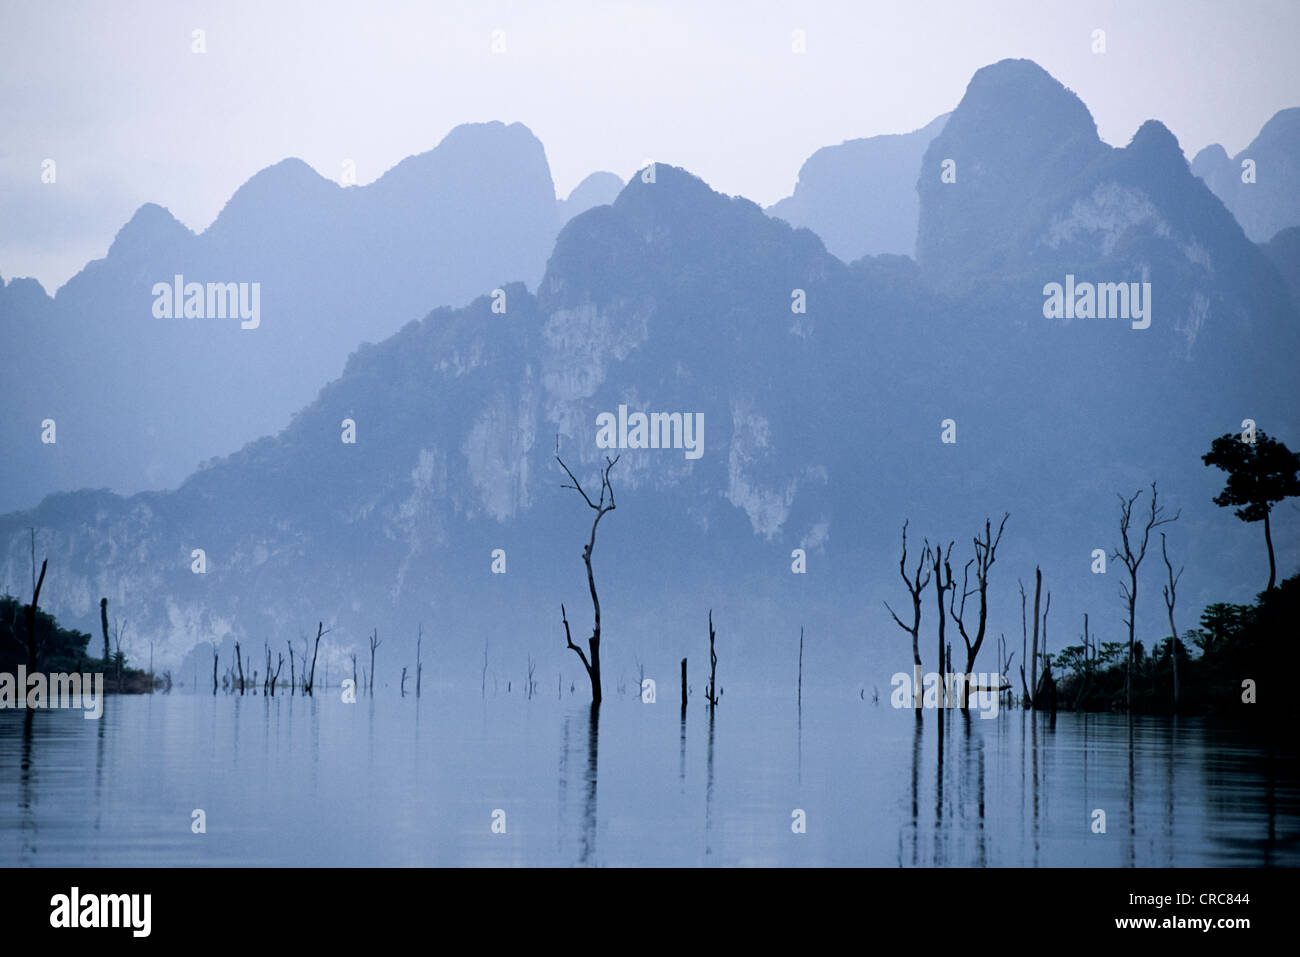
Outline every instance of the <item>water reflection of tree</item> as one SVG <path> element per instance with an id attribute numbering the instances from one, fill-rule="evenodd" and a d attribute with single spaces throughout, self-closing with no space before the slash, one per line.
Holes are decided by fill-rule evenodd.
<path id="1" fill-rule="evenodd" d="M 34 808 L 36 787 L 33 756 L 34 746 L 33 724 L 34 720 L 34 710 L 28 709 L 24 713 L 20 760 L 19 795 L 18 799 L 20 842 L 18 857 L 20 862 L 26 860 L 35 865 L 37 831 L 39 830 Z"/>
<path id="2" fill-rule="evenodd" d="M 597 860 L 597 816 L 599 713 L 599 706 L 593 703 L 585 713 L 586 746 L 581 781 L 582 810 L 579 823 L 578 846 L 578 863 L 585 865 L 594 865 Z M 559 780 L 561 814 L 565 806 L 568 787 L 571 725 L 579 717 L 572 712 L 564 718 Z"/>
<path id="3" fill-rule="evenodd" d="M 712 806 L 714 787 L 714 752 L 715 722 L 714 709 L 709 708 L 709 724 L 707 744 L 706 775 L 706 791 L 705 848 L 706 858 L 712 857 L 711 836 Z"/>

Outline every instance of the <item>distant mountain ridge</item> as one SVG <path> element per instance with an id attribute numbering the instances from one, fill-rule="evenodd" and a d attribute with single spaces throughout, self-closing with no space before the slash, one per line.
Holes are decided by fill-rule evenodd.
<path id="1" fill-rule="evenodd" d="M 1221 144 L 1212 144 L 1199 151 L 1191 163 L 1192 172 L 1206 183 L 1234 215 L 1249 238 L 1259 244 L 1268 243 L 1280 230 L 1300 225 L 1300 189 L 1295 188 L 1300 179 L 1300 106 L 1282 110 L 1269 119 L 1252 142 L 1231 159 Z"/>
<path id="2" fill-rule="evenodd" d="M 1176 333 L 1169 346 L 1212 355 L 1230 341 L 1251 341 L 1265 349 L 1270 335 L 1290 339 L 1294 325 L 1283 319 L 1294 308 L 1279 272 L 1201 181 L 1192 175 L 1174 136 L 1159 121 L 1145 121 L 1125 148 L 1110 148 L 1098 138 L 1094 121 L 1076 96 L 1030 61 L 1006 61 L 977 71 L 958 110 L 927 151 L 918 187 L 923 201 L 916 258 L 924 273 L 939 287 L 953 294 L 1012 296 L 1019 312 L 1042 302 L 1042 288 L 1047 281 L 1063 282 L 1067 273 L 1098 282 L 1150 282 L 1158 298 L 1157 312 Z M 944 158 L 955 162 L 956 183 L 944 183 L 939 172 Z"/>
<path id="3" fill-rule="evenodd" d="M 583 212 L 598 205 L 607 205 L 613 202 L 625 184 L 623 180 L 614 173 L 600 171 L 588 175 L 574 188 L 566 199 L 559 202 L 560 218 L 563 224 Z"/>
<path id="4" fill-rule="evenodd" d="M 0 380 L 0 401 L 8 413 L 0 425 L 0 446 L 32 450 L 30 457 L 6 456 L 0 464 L 0 509 L 32 504 L 49 491 L 92 485 L 125 489 L 174 486 L 202 460 L 279 429 L 330 378 L 360 341 L 383 339 L 436 304 L 461 305 L 504 282 L 523 281 L 536 287 L 563 219 L 542 144 L 522 125 L 495 122 L 457 127 L 433 150 L 405 159 L 369 185 L 344 187 L 322 177 L 303 161 L 289 158 L 255 174 L 235 192 L 210 227 L 196 236 L 159 204 L 146 204 L 122 227 L 104 259 L 93 261 L 49 298 L 34 281 L 11 281 L 0 288 L 0 328 L 4 329 L 7 360 L 28 373 Z M 220 320 L 158 319 L 152 312 L 155 283 L 171 283 L 178 274 L 188 283 L 258 283 L 264 320 L 253 330 Z M 40 424 L 51 418 L 58 428 L 55 444 L 40 446 Z M 597 179 L 592 204 L 610 191 Z"/>
<path id="5" fill-rule="evenodd" d="M 769 214 L 797 226 L 814 230 L 832 253 L 847 263 L 868 255 L 895 254 L 914 256 L 919 203 L 915 189 L 916 176 L 925 150 L 944 125 L 950 114 L 944 114 L 914 132 L 860 138 L 817 150 L 801 167 L 793 194 L 767 208 Z"/>

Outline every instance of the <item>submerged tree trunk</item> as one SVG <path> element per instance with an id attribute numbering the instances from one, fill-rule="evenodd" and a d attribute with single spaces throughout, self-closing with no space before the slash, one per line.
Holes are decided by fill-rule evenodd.
<path id="1" fill-rule="evenodd" d="M 377 638 L 377 629 L 375 629 L 369 640 L 370 645 L 370 667 L 368 681 L 368 690 L 373 694 L 373 686 L 375 674 L 375 655 L 377 647 L 383 642 Z"/>
<path id="2" fill-rule="evenodd" d="M 947 690 L 949 683 L 946 677 L 948 672 L 945 636 L 946 615 L 943 600 L 944 593 L 953 587 L 949 558 L 953 545 L 950 541 L 946 556 L 941 545 L 937 546 L 933 553 L 933 567 L 938 617 L 938 641 L 937 656 L 939 664 L 938 680 L 944 691 L 945 700 L 939 702 L 938 713 L 942 722 L 943 709 L 947 704 Z"/>
<path id="3" fill-rule="evenodd" d="M 322 636 L 329 632 L 323 628 L 323 620 L 318 623 L 318 633 L 315 640 L 310 671 L 305 684 L 304 691 L 309 694 L 314 694 L 314 676 L 319 649 L 319 644 Z"/>
<path id="4" fill-rule="evenodd" d="M 802 688 L 802 659 L 804 639 L 804 630 L 801 625 L 798 665 L 797 702 L 798 708 L 801 714 Z"/>
<path id="5" fill-rule="evenodd" d="M 106 596 L 100 601 L 101 621 L 101 627 L 103 639 L 103 658 L 105 671 L 108 668 L 111 660 L 109 640 L 109 635 L 107 615 L 107 606 L 108 602 Z"/>
<path id="6" fill-rule="evenodd" d="M 1264 528 L 1267 548 L 1268 550 L 1270 574 L 1266 590 L 1270 592 L 1274 589 L 1276 577 L 1276 569 L 1274 549 L 1271 537 L 1270 516 L 1271 506 L 1266 503 L 1264 509 Z"/>
<path id="7" fill-rule="evenodd" d="M 39 671 L 40 644 L 37 639 L 37 616 L 39 596 L 46 572 L 48 559 L 44 559 L 42 563 L 39 578 L 34 585 L 32 603 L 25 608 L 25 614 L 27 629 L 27 667 L 30 674 Z"/>
<path id="8" fill-rule="evenodd" d="M 1089 614 L 1084 612 L 1084 621 L 1083 668 L 1073 706 L 1074 710 L 1078 711 L 1082 702 L 1091 688 L 1092 682 L 1091 649 L 1091 644 L 1089 628 Z"/>
<path id="9" fill-rule="evenodd" d="M 1176 598 L 1176 587 L 1183 571 L 1182 568 L 1175 574 L 1167 552 L 1166 536 L 1161 532 L 1162 556 L 1166 565 L 1168 576 L 1168 583 L 1162 589 L 1167 610 L 1169 625 L 1171 633 L 1170 646 L 1173 686 L 1173 705 L 1176 713 L 1180 704 L 1180 689 L 1178 665 L 1178 633 L 1175 626 L 1174 613 Z"/>
<path id="10" fill-rule="evenodd" d="M 711 714 L 718 702 L 716 679 L 716 670 L 717 658 L 715 650 L 715 632 L 712 624 L 710 608 L 708 619 L 709 624 L 710 665 L 711 665 L 710 679 L 707 691 L 707 698 L 709 702 Z"/>
<path id="11" fill-rule="evenodd" d="M 1027 606 L 1027 597 L 1022 581 L 1018 581 L 1019 588 L 1022 601 L 1022 659 L 1019 668 L 1022 686 L 1021 708 L 1032 707 L 1032 698 L 1026 679 L 1026 669 L 1029 658 L 1028 651 Z"/>
<path id="12" fill-rule="evenodd" d="M 949 604 L 949 610 L 958 626 L 960 634 L 966 647 L 965 679 L 962 683 L 959 705 L 964 710 L 968 708 L 969 691 L 977 657 L 984 642 L 987 625 L 987 595 L 989 572 L 996 559 L 996 551 L 1009 516 L 1007 512 L 1002 520 L 995 537 L 992 532 L 990 520 L 986 519 L 984 538 L 975 537 L 973 541 L 975 556 L 964 566 L 960 608 L 956 601 L 957 595 L 955 589 Z M 966 598 L 977 594 L 979 603 L 977 626 L 973 638 L 965 627 L 965 608 Z M 975 564 L 977 581 L 974 589 L 968 588 L 968 575 L 971 564 Z"/>
<path id="13" fill-rule="evenodd" d="M 564 462 L 556 455 L 557 460 L 571 480 L 572 485 L 562 486 L 576 490 L 596 513 L 591 529 L 589 541 L 584 547 L 583 556 L 593 607 L 594 621 L 592 634 L 588 640 L 589 656 L 573 643 L 565 609 L 562 602 L 562 619 L 565 629 L 567 646 L 577 653 L 587 672 L 591 684 L 593 705 L 598 705 L 602 699 L 600 668 L 600 649 L 601 627 L 600 606 L 594 579 L 592 556 L 598 524 L 605 513 L 615 509 L 615 501 L 609 474 L 619 458 L 606 459 L 607 465 L 602 474 L 602 484 L 598 501 L 593 502 Z"/>
<path id="14" fill-rule="evenodd" d="M 1154 528 L 1176 521 L 1181 513 L 1177 510 L 1173 516 L 1165 516 L 1163 508 L 1159 504 L 1156 483 L 1152 482 L 1149 512 L 1139 536 L 1133 522 L 1132 509 L 1143 490 L 1126 499 L 1120 494 L 1120 519 L 1121 547 L 1115 550 L 1113 557 L 1123 562 L 1129 574 L 1129 582 L 1121 584 L 1121 594 L 1127 601 L 1128 653 L 1125 681 L 1126 704 L 1128 712 L 1132 714 L 1134 703 L 1133 674 L 1135 666 L 1135 616 L 1138 570 L 1144 558 L 1151 532 Z"/>
<path id="15" fill-rule="evenodd" d="M 922 613 L 923 594 L 930 580 L 929 558 L 930 554 L 928 543 L 924 546 L 912 578 L 907 573 L 907 533 L 908 521 L 904 520 L 902 532 L 902 549 L 899 565 L 899 572 L 909 593 L 913 608 L 912 625 L 905 624 L 885 601 L 885 607 L 899 627 L 910 634 L 914 664 L 912 698 L 917 721 L 922 720 L 922 661 L 919 651 L 919 632 Z"/>
<path id="16" fill-rule="evenodd" d="M 1042 579 L 1041 568 L 1036 567 L 1035 574 L 1034 623 L 1032 645 L 1031 684 L 1034 697 L 1033 706 L 1037 709 L 1037 700 L 1039 684 L 1038 673 L 1039 641 L 1039 614 Z"/>

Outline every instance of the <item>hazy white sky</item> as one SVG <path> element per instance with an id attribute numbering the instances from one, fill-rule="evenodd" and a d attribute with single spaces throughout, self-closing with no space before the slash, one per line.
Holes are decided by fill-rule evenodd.
<path id="1" fill-rule="evenodd" d="M 288 156 L 300 156 L 327 177 L 338 179 L 343 158 L 355 159 L 359 182 L 369 182 L 407 155 L 430 149 L 456 124 L 494 119 L 524 122 L 544 143 L 561 197 L 590 172 L 605 168 L 626 177 L 647 158 L 684 166 L 720 190 L 768 204 L 791 192 L 800 165 L 816 148 L 854 137 L 915 129 L 956 105 L 975 69 L 1006 57 L 1031 57 L 1082 97 L 1107 141 L 1122 146 L 1145 118 L 1160 118 L 1175 133 L 1188 157 L 1214 141 L 1237 153 L 1278 109 L 1300 105 L 1300 3 L 1290 0 L 1096 2 L 1059 0 L 857 2 L 836 0 L 689 2 L 307 2 L 66 2 L 59 0 L 0 0 L 0 276 L 35 275 L 51 291 L 107 249 L 118 228 L 145 202 L 159 202 L 196 232 L 209 225 L 234 190 L 258 170 Z M 57 162 L 57 183 L 41 184 L 41 162 Z M 206 54 L 191 53 L 193 29 L 206 30 Z M 793 30 L 806 30 L 807 53 L 791 53 Z M 1107 53 L 1091 53 L 1091 33 L 1105 29 Z M 504 31 L 506 53 L 491 53 L 492 30 Z"/>

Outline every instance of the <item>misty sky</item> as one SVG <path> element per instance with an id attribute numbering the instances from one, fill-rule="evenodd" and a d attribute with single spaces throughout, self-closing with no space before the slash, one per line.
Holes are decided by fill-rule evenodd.
<path id="1" fill-rule="evenodd" d="M 138 205 L 158 201 L 196 232 L 210 224 L 234 190 L 255 172 L 287 156 L 300 156 L 328 178 L 338 179 L 343 158 L 355 160 L 359 183 L 370 182 L 407 155 L 431 149 L 456 124 L 497 119 L 524 122 L 543 141 L 561 197 L 593 170 L 610 169 L 625 178 L 647 158 L 684 166 L 718 189 L 769 204 L 790 193 L 802 162 L 819 147 L 877 133 L 910 131 L 955 106 L 975 69 L 1006 57 L 1031 57 L 1085 100 L 1105 141 L 1123 146 L 1144 119 L 1155 117 L 1169 125 L 1189 158 L 1212 141 L 1239 152 L 1278 109 L 1300 105 L 1300 74 L 1293 45 L 1300 32 L 1300 4 L 1289 0 L 1149 0 L 1141 3 L 1020 0 L 982 4 L 963 2 L 525 2 L 516 3 L 152 2 L 0 2 L 0 276 L 34 275 L 52 291 L 106 248 Z M 191 53 L 191 30 L 206 29 L 207 53 Z M 57 162 L 57 184 L 41 184 L 41 162 Z M 807 54 L 791 53 L 791 33 L 806 30 Z M 1106 30 L 1107 53 L 1091 53 L 1091 32 Z M 492 30 L 504 30 L 506 53 L 491 53 Z"/>

